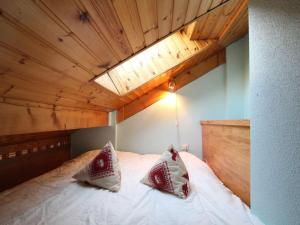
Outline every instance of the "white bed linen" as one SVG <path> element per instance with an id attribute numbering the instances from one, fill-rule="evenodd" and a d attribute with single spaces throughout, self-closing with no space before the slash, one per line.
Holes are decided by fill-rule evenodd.
<path id="1" fill-rule="evenodd" d="M 185 200 L 169 194 L 163 193 L 139 182 L 160 156 L 156 155 L 143 155 L 127 152 L 117 152 L 122 174 L 122 182 L 120 191 L 115 193 L 78 183 L 70 177 L 98 154 L 98 150 L 88 152 L 77 158 L 66 163 L 57 169 L 31 180 L 16 187 L 0 193 L 0 224 L 22 224 L 77 225 L 81 224 L 98 225 L 198 225 L 251 225 L 262 224 L 250 212 L 246 205 L 220 182 L 206 164 L 189 153 L 184 152 L 180 153 L 189 173 L 192 191 L 189 197 Z"/>

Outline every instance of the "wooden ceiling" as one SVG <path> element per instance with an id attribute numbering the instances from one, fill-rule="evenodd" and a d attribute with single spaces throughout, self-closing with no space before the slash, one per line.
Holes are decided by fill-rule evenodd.
<path id="1" fill-rule="evenodd" d="M 27 107 L 42 107 L 49 108 L 66 107 L 76 110 L 110 111 L 126 107 L 139 98 L 190 67 L 194 66 L 222 49 L 248 32 L 247 0 L 102 0 L 0 0 L 0 109 L 5 108 L 5 104 L 17 105 Z M 175 32 L 181 32 L 203 48 L 192 57 L 164 72 L 140 87 L 134 88 L 124 96 L 120 96 L 94 82 L 95 78 L 102 74 L 110 71 L 121 63 L 131 59 L 131 57 Z"/>

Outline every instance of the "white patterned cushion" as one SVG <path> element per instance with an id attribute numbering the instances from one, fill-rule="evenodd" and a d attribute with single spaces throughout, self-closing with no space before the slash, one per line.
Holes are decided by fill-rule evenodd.
<path id="1" fill-rule="evenodd" d="M 86 182 L 92 185 L 113 191 L 119 191 L 121 183 L 121 175 L 118 163 L 117 155 L 111 142 L 108 142 L 103 148 L 97 156 L 82 169 L 76 174 L 72 177 L 79 181 Z"/>
<path id="2" fill-rule="evenodd" d="M 176 150 L 171 147 L 170 149 L 164 152 L 159 160 L 155 164 L 141 181 L 141 182 L 159 190 L 167 192 L 178 196 L 182 198 L 187 198 L 190 192 L 189 176 L 185 166 L 180 156 Z"/>

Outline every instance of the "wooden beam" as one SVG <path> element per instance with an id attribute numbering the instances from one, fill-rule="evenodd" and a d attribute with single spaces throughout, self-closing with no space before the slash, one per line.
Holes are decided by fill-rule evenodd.
<path id="1" fill-rule="evenodd" d="M 225 47 L 229 45 L 243 36 L 248 33 L 248 0 L 245 0 L 241 2 L 241 3 L 235 14 L 231 19 L 226 25 L 220 35 L 219 40 L 220 46 L 221 44 L 224 48 Z"/>
<path id="2" fill-rule="evenodd" d="M 170 82 L 166 82 L 161 85 L 157 87 L 128 104 L 124 106 L 117 110 L 117 122 L 119 123 L 128 118 L 148 107 L 151 105 L 167 96 L 168 92 L 168 83 Z M 204 75 L 211 70 L 224 63 L 225 63 L 225 48 L 217 53 L 199 63 L 199 64 L 188 69 L 174 77 L 173 78 L 176 84 L 176 91 L 191 82 L 200 77 Z"/>
<path id="3" fill-rule="evenodd" d="M 50 131 L 67 130 L 83 128 L 106 126 L 108 125 L 108 113 L 106 112 L 89 110 L 80 110 L 72 108 L 64 107 L 54 107 L 50 105 L 41 104 L 35 105 L 32 104 L 27 106 L 4 102 L 2 101 L 0 104 L 0 136 L 6 135 L 19 134 Z"/>
<path id="4" fill-rule="evenodd" d="M 211 4 L 216 4 L 217 8 L 214 8 L 207 13 L 202 16 L 194 23 L 186 29 L 189 36 L 191 40 L 214 39 L 218 39 L 223 29 L 226 25 L 234 16 L 241 3 L 244 0 L 231 0 L 226 2 L 220 6 L 218 1 L 213 1 Z M 210 6 L 215 7 L 214 5 Z"/>

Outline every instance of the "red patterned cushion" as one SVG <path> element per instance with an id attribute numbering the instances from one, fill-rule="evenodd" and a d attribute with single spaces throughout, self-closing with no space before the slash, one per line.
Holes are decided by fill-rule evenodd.
<path id="1" fill-rule="evenodd" d="M 178 196 L 182 198 L 187 198 L 189 194 L 190 190 L 189 178 L 188 173 L 184 164 L 180 156 L 176 150 L 172 148 L 164 152 L 161 157 L 150 170 L 147 174 L 142 180 L 141 182 L 162 191 L 168 192 Z"/>
<path id="2" fill-rule="evenodd" d="M 87 182 L 92 185 L 107 189 L 113 191 L 117 191 L 120 189 L 121 179 L 120 171 L 117 158 L 116 153 L 111 143 L 109 141 L 104 147 L 96 157 L 87 165 L 76 174 L 72 177 L 80 181 Z"/>

